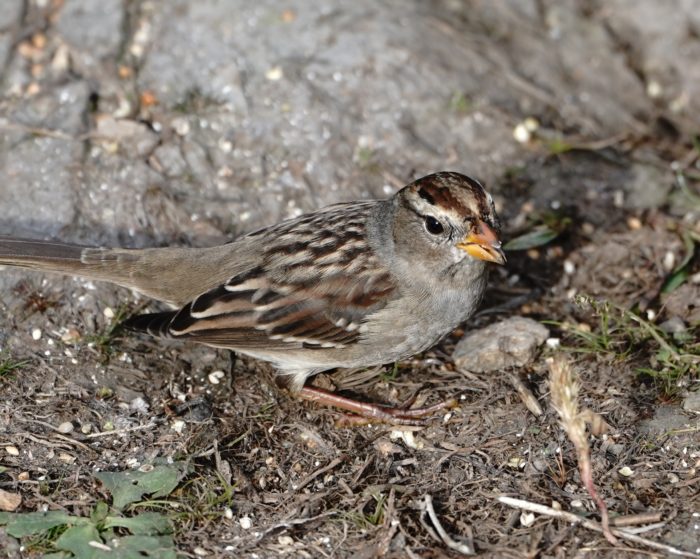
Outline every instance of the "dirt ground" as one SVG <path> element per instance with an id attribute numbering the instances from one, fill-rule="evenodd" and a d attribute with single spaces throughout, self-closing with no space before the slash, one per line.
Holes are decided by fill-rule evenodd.
<path id="1" fill-rule="evenodd" d="M 482 557 L 631 557 L 700 556 L 700 105 L 700 2 L 605 2 L 288 2 L 152 2 L 145 0 L 7 0 L 0 18 L 0 233 L 120 246 L 206 245 L 334 201 L 386 196 L 415 177 L 446 168 L 482 178 L 497 202 L 506 241 L 519 239 L 522 249 L 508 251 L 508 266 L 494 270 L 480 313 L 430 351 L 374 371 L 332 371 L 314 381 L 364 400 L 400 404 L 413 396 L 429 405 L 456 396 L 460 406 L 419 428 L 337 427 L 338 413 L 296 400 L 275 386 L 268 365 L 221 351 L 122 333 L 119 319 L 153 305 L 129 291 L 102 284 L 5 268 L 0 272 L 0 483 L 14 515 L 50 510 L 95 519 L 100 501 L 114 506 L 115 492 L 95 477 L 98 472 L 148 471 L 152 464 L 185 461 L 189 468 L 164 495 L 151 491 L 114 514 L 126 517 L 154 511 L 169 522 L 171 544 L 139 555 L 165 558 L 170 547 L 187 557 L 460 557 L 468 544 Z M 613 545 L 594 529 L 504 505 L 498 497 L 509 496 L 598 521 L 600 516 L 582 481 L 574 448 L 550 399 L 548 359 L 556 355 L 568 361 L 580 382 L 580 405 L 605 419 L 610 431 L 590 438 L 593 480 L 612 518 L 645 515 L 630 527 L 662 548 L 625 540 Z M 547 326 L 550 337 L 525 364 L 490 372 L 465 371 L 451 359 L 456 345 L 468 333 L 514 316 L 529 317 Z M 115 557 L 98 545 L 73 555 L 58 543 L 65 527 L 15 537 L 0 514 L 0 556 Z M 543 410 L 539 416 L 529 410 L 514 384 L 522 384 Z M 127 533 L 99 525 L 102 546 Z"/>

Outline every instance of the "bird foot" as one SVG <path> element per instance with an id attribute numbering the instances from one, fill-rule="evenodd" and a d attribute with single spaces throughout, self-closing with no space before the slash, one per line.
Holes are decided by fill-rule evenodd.
<path id="1" fill-rule="evenodd" d="M 337 422 L 338 426 L 348 427 L 379 423 L 410 426 L 424 426 L 427 422 L 427 418 L 441 411 L 454 408 L 458 405 L 456 399 L 450 399 L 428 407 L 411 409 L 392 408 L 358 401 L 335 394 L 319 388 L 304 386 L 298 395 L 306 400 L 352 412 L 355 415 L 346 414 Z"/>

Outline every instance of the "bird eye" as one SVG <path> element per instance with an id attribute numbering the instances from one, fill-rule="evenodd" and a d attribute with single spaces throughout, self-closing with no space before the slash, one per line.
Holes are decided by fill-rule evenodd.
<path id="1" fill-rule="evenodd" d="M 438 220 L 431 216 L 426 216 L 425 221 L 425 227 L 428 232 L 433 235 L 438 235 L 444 232 L 444 228 L 442 224 Z"/>

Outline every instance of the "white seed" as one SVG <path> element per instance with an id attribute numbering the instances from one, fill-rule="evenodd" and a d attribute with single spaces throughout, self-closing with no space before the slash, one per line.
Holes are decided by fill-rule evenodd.
<path id="1" fill-rule="evenodd" d="M 278 66 L 268 69 L 265 75 L 268 80 L 273 81 L 279 81 L 283 76 L 283 71 L 281 67 Z"/>
<path id="2" fill-rule="evenodd" d="M 524 123 L 520 123 L 513 129 L 513 138 L 519 143 L 523 144 L 529 142 L 531 138 L 531 133 L 525 125 Z"/>
<path id="3" fill-rule="evenodd" d="M 528 527 L 535 523 L 535 517 L 534 513 L 530 512 L 523 512 L 520 516 L 520 524 L 524 527 Z"/>
<path id="4" fill-rule="evenodd" d="M 114 310 L 110 307 L 105 307 L 103 311 L 103 315 L 108 319 L 113 319 L 115 315 Z"/>
<path id="5" fill-rule="evenodd" d="M 239 521 L 240 526 L 245 530 L 251 529 L 252 525 L 252 519 L 248 516 L 247 515 L 240 518 Z"/>
<path id="6" fill-rule="evenodd" d="M 37 328 L 36 328 L 32 330 L 32 337 L 34 340 L 38 340 L 42 337 L 42 333 L 41 329 Z"/>
<path id="7" fill-rule="evenodd" d="M 619 474 L 625 477 L 630 477 L 634 475 L 634 471 L 628 466 L 624 466 L 619 470 L 618 471 Z"/>
<path id="8" fill-rule="evenodd" d="M 225 372 L 220 370 L 216 370 L 218 371 L 214 371 L 208 375 L 208 379 L 210 383 L 215 385 L 219 384 L 221 380 L 225 377 Z"/>
<path id="9" fill-rule="evenodd" d="M 19 450 L 14 446 L 8 446 L 4 448 L 8 455 L 13 456 L 19 456 Z"/>
<path id="10" fill-rule="evenodd" d="M 554 349 L 558 348 L 560 345 L 560 339 L 558 338 L 551 337 L 546 340 L 546 345 L 551 348 Z"/>

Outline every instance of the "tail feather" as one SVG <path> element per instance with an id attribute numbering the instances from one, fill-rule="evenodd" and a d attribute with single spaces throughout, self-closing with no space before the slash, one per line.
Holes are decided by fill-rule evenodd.
<path id="1" fill-rule="evenodd" d="M 157 337 L 170 337 L 169 332 L 170 323 L 178 311 L 166 311 L 164 312 L 152 313 L 137 315 L 129 318 L 122 322 L 121 326 L 129 330 L 142 332 L 146 332 Z"/>
<path id="2" fill-rule="evenodd" d="M 80 262 L 83 251 L 86 247 L 52 241 L 34 240 L 6 237 L 0 236 L 0 264 L 5 264 L 42 269 L 47 269 L 52 263 L 59 267 L 70 263 L 74 265 Z"/>

